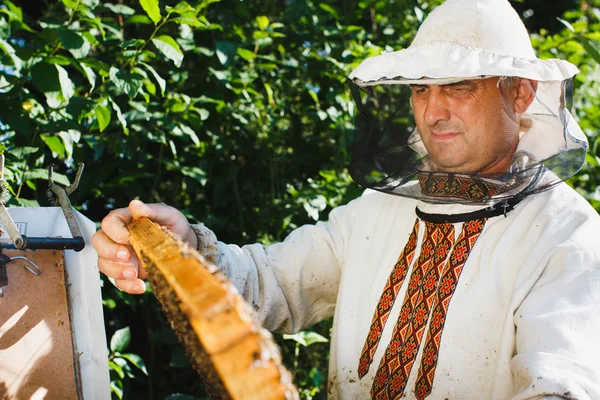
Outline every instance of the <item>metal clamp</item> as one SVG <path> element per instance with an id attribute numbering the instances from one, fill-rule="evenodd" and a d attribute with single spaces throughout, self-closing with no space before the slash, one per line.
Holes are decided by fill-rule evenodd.
<path id="1" fill-rule="evenodd" d="M 17 260 L 24 260 L 27 262 L 23 267 L 35 276 L 39 276 L 41 274 L 41 270 L 39 266 L 34 262 L 28 258 L 24 256 L 19 256 L 9 257 L 3 254 L 0 254 L 0 297 L 4 297 L 4 292 L 2 288 L 3 287 L 8 285 L 7 264 L 12 261 Z"/>
<path id="2" fill-rule="evenodd" d="M 74 182 L 66 188 L 64 188 L 54 183 L 53 178 L 53 166 L 49 167 L 48 189 L 47 192 L 52 204 L 60 206 L 67 222 L 72 238 L 57 238 L 29 237 L 20 234 L 5 206 L 3 201 L 0 201 L 0 221 L 3 225 L 16 249 L 22 250 L 29 249 L 49 249 L 64 250 L 71 249 L 77 251 L 81 251 L 85 246 L 85 242 L 83 238 L 68 196 L 77 188 L 83 171 L 84 164 L 79 162 L 78 169 Z M 4 156 L 0 153 L 0 182 L 3 182 Z"/>

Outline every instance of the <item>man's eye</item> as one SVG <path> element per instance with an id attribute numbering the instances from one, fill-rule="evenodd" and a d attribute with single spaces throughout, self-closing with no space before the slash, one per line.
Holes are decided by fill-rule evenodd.
<path id="1" fill-rule="evenodd" d="M 417 94 L 422 94 L 426 92 L 427 88 L 425 87 L 413 87 L 413 92 Z"/>
<path id="2" fill-rule="evenodd" d="M 464 93 L 472 91 L 474 89 L 470 86 L 464 85 L 455 85 L 457 86 L 452 86 L 449 88 L 452 92 L 459 93 Z"/>

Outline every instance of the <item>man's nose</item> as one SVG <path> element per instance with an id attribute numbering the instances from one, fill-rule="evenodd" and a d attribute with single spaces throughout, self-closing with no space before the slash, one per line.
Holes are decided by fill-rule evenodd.
<path id="1" fill-rule="evenodd" d="M 448 106 L 448 100 L 444 94 L 439 88 L 435 88 L 430 91 L 427 101 L 426 107 L 424 113 L 424 118 L 427 125 L 432 126 L 441 121 L 449 121 L 451 114 Z"/>

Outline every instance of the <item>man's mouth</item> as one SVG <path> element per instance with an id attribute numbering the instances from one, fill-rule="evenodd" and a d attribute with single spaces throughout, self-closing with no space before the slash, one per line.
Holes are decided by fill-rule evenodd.
<path id="1" fill-rule="evenodd" d="M 429 131 L 431 132 L 431 136 L 433 140 L 441 141 L 445 141 L 450 140 L 454 138 L 460 134 L 460 132 L 450 131 Z"/>

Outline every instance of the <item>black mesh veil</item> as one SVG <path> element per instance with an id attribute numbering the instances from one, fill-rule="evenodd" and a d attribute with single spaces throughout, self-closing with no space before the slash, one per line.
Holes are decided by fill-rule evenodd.
<path id="1" fill-rule="evenodd" d="M 511 151 L 510 165 L 497 173 L 481 173 L 476 171 L 444 172 L 444 168 L 439 168 L 440 159 L 446 159 L 461 146 L 454 147 L 450 140 L 442 144 L 447 151 L 427 151 L 440 144 L 430 139 L 432 134 L 422 136 L 418 129 L 413 110 L 414 89 L 405 84 L 378 82 L 365 82 L 356 79 L 348 81 L 357 109 L 350 172 L 354 180 L 364 187 L 391 194 L 413 198 L 434 203 L 455 203 L 488 205 L 517 196 L 522 197 L 549 189 L 575 174 L 584 164 L 588 141 L 570 113 L 573 91 L 572 80 L 539 82 L 537 88 L 531 88 L 533 101 L 514 125 L 505 124 L 504 132 L 491 122 L 484 126 L 485 135 L 518 135 L 516 148 Z M 481 142 L 471 142 L 471 153 L 477 157 L 481 154 L 493 154 L 490 143 L 485 140 Z M 500 106 L 498 110 L 485 111 L 477 121 L 507 120 Z M 441 90 L 452 90 L 462 83 L 454 83 L 450 89 L 443 85 L 438 85 Z M 497 78 L 496 83 L 500 91 L 500 83 L 504 78 Z M 458 121 L 456 125 L 468 130 Z M 429 130 L 423 122 L 422 129 Z M 462 107 L 460 100 L 455 107 Z M 494 79 L 482 77 L 477 79 Z"/>

